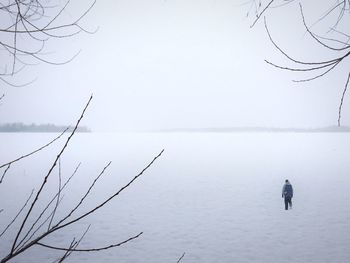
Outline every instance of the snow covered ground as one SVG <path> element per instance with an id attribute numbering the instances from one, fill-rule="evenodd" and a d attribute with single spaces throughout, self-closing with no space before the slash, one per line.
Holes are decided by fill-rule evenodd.
<path id="1" fill-rule="evenodd" d="M 94 134 L 77 134 L 62 160 L 62 172 L 67 178 L 78 163 L 82 162 L 81 170 L 68 188 L 62 203 L 61 213 L 78 201 L 79 196 L 108 161 L 113 160 L 112 165 L 99 183 L 83 210 L 94 205 L 124 184 L 141 170 L 161 149 L 165 149 L 164 154 L 143 176 L 117 199 L 86 220 L 46 241 L 47 244 L 68 245 L 74 236 L 82 235 L 87 225 L 91 223 L 91 229 L 82 243 L 82 247 L 101 246 L 120 241 L 140 232 L 144 232 L 140 238 L 121 247 L 104 252 L 73 254 L 69 262 L 81 263 L 106 262 L 175 262 L 186 251 L 182 262 L 244 262 L 343 263 L 348 262 L 350 255 L 350 163 L 349 159 L 350 143 L 350 134 L 304 133 L 185 133 L 109 134 L 98 133 Z M 12 167 L 6 181 L 0 187 L 0 206 L 6 210 L 0 214 L 0 227 L 4 226 L 45 172 L 57 153 L 58 145 Z M 24 153 L 46 141 L 53 135 L 45 134 L 0 134 L 3 146 L 0 150 L 0 161 L 4 162 Z M 37 248 L 12 262 L 45 262 L 57 255 L 43 248 Z M 285 212 L 281 191 L 284 179 L 289 179 L 294 188 L 293 209 Z M 0 240 L 0 255 L 5 255 L 13 230 Z M 49 188 L 53 190 L 58 180 L 51 178 Z"/>

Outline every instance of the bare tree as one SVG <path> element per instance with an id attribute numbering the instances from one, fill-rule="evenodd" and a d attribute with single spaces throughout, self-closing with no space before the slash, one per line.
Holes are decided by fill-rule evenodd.
<path id="1" fill-rule="evenodd" d="M 70 5 L 70 0 L 65 1 L 62 6 L 62 1 L 56 0 L 0 0 L 0 45 L 1 57 L 0 80 L 12 86 L 21 86 L 26 85 L 35 80 L 35 78 L 28 82 L 16 84 L 9 80 L 15 75 L 21 71 L 27 66 L 36 64 L 42 62 L 54 65 L 60 65 L 65 64 L 72 60 L 79 52 L 72 56 L 71 58 L 60 61 L 49 59 L 46 47 L 49 40 L 68 38 L 76 35 L 82 32 L 89 33 L 94 33 L 87 30 L 81 25 L 82 20 L 90 11 L 95 4 L 95 0 L 86 5 L 85 9 L 76 17 L 67 22 L 67 16 L 63 16 L 69 11 Z"/>
<path id="2" fill-rule="evenodd" d="M 0 238 L 12 227 L 16 228 L 15 236 L 7 254 L 0 258 L 0 263 L 4 263 L 13 259 L 36 246 L 39 246 L 51 250 L 56 250 L 64 252 L 55 262 L 61 262 L 68 258 L 74 252 L 94 252 L 118 247 L 138 238 L 144 233 L 141 232 L 132 236 L 127 239 L 102 246 L 86 248 L 79 247 L 80 242 L 88 231 L 89 226 L 80 237 L 75 237 L 66 247 L 60 247 L 54 244 L 47 244 L 46 240 L 55 233 L 63 230 L 72 225 L 93 214 L 97 211 L 116 198 L 142 175 L 162 154 L 164 149 L 156 156 L 134 177 L 127 183 L 102 201 L 96 204 L 93 208 L 89 208 L 87 211 L 78 213 L 78 209 L 83 205 L 87 197 L 91 195 L 92 190 L 97 182 L 106 171 L 111 164 L 109 161 L 101 171 L 91 183 L 85 193 L 75 205 L 64 215 L 57 218 L 59 207 L 62 199 L 62 195 L 67 185 L 79 169 L 79 164 L 71 176 L 63 183 L 62 179 L 60 165 L 60 160 L 77 129 L 92 98 L 91 96 L 76 124 L 72 132 L 68 137 L 43 179 L 37 191 L 32 190 L 29 196 L 13 219 L 9 220 L 9 222 L 0 233 Z M 58 166 L 59 181 L 57 190 L 42 209 L 38 208 L 38 202 L 43 196 L 43 192 L 48 182 L 54 174 L 53 171 Z M 1 178 L 0 185 L 4 183 L 5 176 L 11 166 L 23 159 L 28 157 L 44 149 L 62 137 L 63 133 L 47 144 L 31 152 L 4 164 L 0 165 L 0 169 L 5 169 Z"/>
<path id="3" fill-rule="evenodd" d="M 271 0 L 267 1 L 261 0 L 252 0 L 247 2 L 250 6 L 247 14 L 254 17 L 251 27 L 255 26 L 258 21 L 264 18 L 264 25 L 270 40 L 276 49 L 289 61 L 294 65 L 292 67 L 280 65 L 265 59 L 265 62 L 279 69 L 295 72 L 296 73 L 301 72 L 311 74 L 307 77 L 298 79 L 292 81 L 299 82 L 308 82 L 325 76 L 338 69 L 343 64 L 349 63 L 350 51 L 350 28 L 348 25 L 350 17 L 350 0 L 333 1 L 329 1 L 328 9 L 315 21 L 311 24 L 307 19 L 302 5 L 299 1 L 300 16 L 306 33 L 310 36 L 312 40 L 325 50 L 328 54 L 328 59 L 322 59 L 315 61 L 307 61 L 300 58 L 295 58 L 288 54 L 273 38 L 268 25 L 266 16 L 269 10 L 296 2 L 295 0 Z M 350 73 L 350 67 L 344 77 L 344 86 L 343 91 L 340 97 L 340 101 L 338 111 L 338 126 L 341 126 L 342 107 L 349 83 Z M 315 25 L 322 22 L 323 32 L 316 32 L 313 29 Z"/>
<path id="4" fill-rule="evenodd" d="M 107 245 L 97 246 L 85 248 L 80 246 L 81 241 L 89 230 L 88 226 L 81 235 L 76 234 L 74 238 L 62 247 L 54 243 L 49 243 L 53 234 L 60 232 L 90 216 L 118 197 L 121 193 L 132 185 L 162 154 L 164 149 L 157 155 L 134 177 L 122 187 L 117 189 L 106 198 L 84 212 L 80 210 L 88 196 L 91 196 L 96 183 L 105 173 L 112 163 L 107 163 L 92 182 L 80 199 L 67 213 L 59 212 L 66 187 L 78 172 L 80 165 L 76 167 L 70 177 L 63 179 L 61 172 L 61 159 L 76 131 L 92 99 L 92 95 L 73 128 L 46 174 L 45 173 L 37 190 L 32 190 L 14 217 L 10 219 L 5 215 L 7 211 L 0 207 L 1 221 L 9 220 L 4 226 L 0 225 L 0 243 L 3 248 L 8 246 L 8 250 L 4 255 L 0 255 L 0 263 L 8 262 L 29 251 L 36 247 L 62 252 L 55 262 L 63 262 L 74 252 L 90 252 L 106 250 L 123 245 L 141 236 L 142 232 L 135 234 L 124 240 L 118 241 L 112 241 Z M 61 0 L 0 0 L 0 56 L 1 60 L 0 71 L 0 80 L 8 85 L 15 86 L 27 85 L 29 83 L 13 83 L 13 77 L 26 67 L 42 62 L 47 64 L 60 65 L 65 64 L 72 60 L 77 54 L 68 59 L 61 61 L 47 59 L 46 45 L 50 39 L 60 39 L 75 36 L 81 32 L 90 33 L 81 26 L 81 21 L 89 12 L 96 2 L 91 2 L 77 17 L 67 22 L 64 14 L 69 8 L 70 0 L 66 0 L 63 5 Z M 50 146 L 59 140 L 63 139 L 69 128 L 46 144 L 13 160 L 0 165 L 0 191 L 2 190 L 13 166 Z M 48 199 L 44 195 L 44 191 L 52 180 L 57 169 L 58 171 L 58 180 L 57 191 Z M 4 236 L 9 234 L 9 230 L 15 233 L 9 244 L 5 244 Z M 45 202 L 44 207 L 39 206 L 39 202 Z M 0 95 L 1 101 L 5 95 Z"/>

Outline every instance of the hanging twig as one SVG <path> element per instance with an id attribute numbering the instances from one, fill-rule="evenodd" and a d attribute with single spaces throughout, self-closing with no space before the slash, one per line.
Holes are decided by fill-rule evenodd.
<path id="1" fill-rule="evenodd" d="M 338 116 L 338 126 L 341 126 L 341 117 L 343 102 L 347 89 L 349 82 L 350 77 L 350 73 L 349 73 L 344 89 L 342 94 L 340 103 L 339 107 Z"/>
<path id="2" fill-rule="evenodd" d="M 93 0 L 84 11 L 76 18 L 62 24 L 58 22 L 65 12 L 69 10 L 70 0 L 65 1 L 62 5 L 57 0 L 57 5 L 45 5 L 39 0 L 22 1 L 14 0 L 9 0 L 7 5 L 1 3 L 0 7 L 2 22 L 0 26 L 0 32 L 4 36 L 4 40 L 0 40 L 0 46 L 10 55 L 8 60 L 2 60 L 3 65 L 11 67 L 10 77 L 12 80 L 17 71 L 17 64 L 19 67 L 36 62 L 41 62 L 56 65 L 60 65 L 68 63 L 78 55 L 79 51 L 69 59 L 60 62 L 42 57 L 45 53 L 41 52 L 46 48 L 46 42 L 51 39 L 59 39 L 72 37 L 82 32 L 91 34 L 95 33 L 97 29 L 92 31 L 88 30 L 81 26 L 80 22 L 91 10 L 97 1 Z M 8 79 L 8 75 L 6 71 L 0 72 L 0 80 L 11 86 L 18 86 L 29 85 L 31 81 L 19 85 Z M 47 16 L 45 13 L 48 8 L 53 15 Z M 18 60 L 19 56 L 24 56 L 26 61 Z M 37 46 L 41 47 L 36 50 Z"/>
<path id="3" fill-rule="evenodd" d="M 321 78 L 338 69 L 340 64 L 344 64 L 350 57 L 350 32 L 343 32 L 337 29 L 340 25 L 342 20 L 350 9 L 350 1 L 343 0 L 341 1 L 337 1 L 323 14 L 321 16 L 315 23 L 310 26 L 306 23 L 305 15 L 301 3 L 299 5 L 302 21 L 308 35 L 321 47 L 330 52 L 331 58 L 317 61 L 306 61 L 299 59 L 295 59 L 286 52 L 274 41 L 272 37 L 266 21 L 266 16 L 264 19 L 265 28 L 268 36 L 271 42 L 278 51 L 291 62 L 295 65 L 291 66 L 281 66 L 267 60 L 265 62 L 279 69 L 295 72 L 311 73 L 312 75 L 301 79 L 293 80 L 295 82 L 307 82 Z M 328 32 L 335 32 L 339 35 L 336 37 L 328 37 L 317 34 L 310 29 L 315 25 L 328 17 L 334 18 L 330 16 L 335 14 L 335 12 L 339 12 L 336 18 L 336 22 L 330 26 Z M 251 1 L 256 4 L 256 17 L 252 26 L 254 26 L 257 21 L 261 19 L 262 14 L 267 13 L 267 10 L 272 8 L 272 2 L 278 2 L 276 1 L 269 1 L 265 4 L 262 4 L 262 1 L 258 1 L 259 5 L 257 6 L 257 0 Z M 349 76 L 342 94 L 338 111 L 338 126 L 340 126 L 341 118 L 341 114 L 345 93 L 346 93 L 349 81 Z M 348 41 L 342 41 L 345 36 Z M 274 7 L 278 7 L 277 3 Z M 338 47 L 340 43 L 342 46 Z"/>

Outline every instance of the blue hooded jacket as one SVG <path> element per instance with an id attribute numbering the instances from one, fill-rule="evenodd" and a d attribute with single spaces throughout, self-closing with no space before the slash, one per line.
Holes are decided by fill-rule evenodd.
<path id="1" fill-rule="evenodd" d="M 292 185 L 288 182 L 286 182 L 283 187 L 282 192 L 282 197 L 288 197 L 292 198 L 293 196 L 293 189 Z"/>

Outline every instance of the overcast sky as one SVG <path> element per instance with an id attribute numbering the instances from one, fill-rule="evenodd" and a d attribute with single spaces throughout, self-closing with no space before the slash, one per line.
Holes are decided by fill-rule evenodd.
<path id="1" fill-rule="evenodd" d="M 146 130 L 153 129 L 254 126 L 275 127 L 316 127 L 336 125 L 339 101 L 347 76 L 344 65 L 327 77 L 310 83 L 303 84 L 291 82 L 300 76 L 290 72 L 280 71 L 266 64 L 264 58 L 285 66 L 289 64 L 272 45 L 264 29 L 263 19 L 251 30 L 252 17 L 245 17 L 250 6 L 240 5 L 243 1 L 225 0 L 100 0 L 84 20 L 84 24 L 88 29 L 100 28 L 94 35 L 82 34 L 74 38 L 49 42 L 48 51 L 56 51 L 49 57 L 58 60 L 67 59 L 81 49 L 79 56 L 70 63 L 64 66 L 40 65 L 31 67 L 16 78 L 28 82 L 33 76 L 38 78 L 33 84 L 20 88 L 9 87 L 1 83 L 1 91 L 7 95 L 0 105 L 0 122 L 11 122 L 72 124 L 76 120 L 89 96 L 93 93 L 94 99 L 83 123 L 96 131 Z M 266 18 L 272 34 L 278 43 L 296 58 L 317 58 L 330 56 L 325 50 L 312 43 L 304 33 L 298 3 L 272 10 Z M 350 98 L 345 98 L 343 112 L 343 125 L 350 125 Z M 325 10 L 316 3 L 317 8 L 304 8 L 311 22 Z M 78 15 L 81 4 L 71 8 L 68 17 Z"/>

